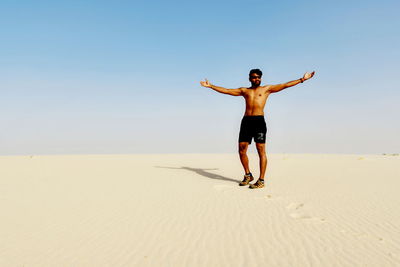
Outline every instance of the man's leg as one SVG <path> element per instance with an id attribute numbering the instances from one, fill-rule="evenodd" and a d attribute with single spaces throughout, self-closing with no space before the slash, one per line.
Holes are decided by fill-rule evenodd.
<path id="1" fill-rule="evenodd" d="M 248 157 L 247 156 L 247 151 L 249 143 L 247 142 L 239 142 L 239 154 L 241 162 L 245 172 L 245 174 L 249 174 L 250 173 Z"/>
<path id="2" fill-rule="evenodd" d="M 265 149 L 265 143 L 256 143 L 256 146 L 258 153 L 260 161 L 259 163 L 260 165 L 260 174 L 259 179 L 264 180 L 267 164 L 267 159 Z"/>
<path id="3" fill-rule="evenodd" d="M 244 186 L 249 184 L 254 179 L 251 173 L 250 174 L 249 163 L 248 158 L 246 153 L 249 143 L 247 142 L 239 142 L 239 151 L 240 159 L 244 169 L 245 173 L 243 181 L 242 180 L 239 184 L 239 186 Z"/>

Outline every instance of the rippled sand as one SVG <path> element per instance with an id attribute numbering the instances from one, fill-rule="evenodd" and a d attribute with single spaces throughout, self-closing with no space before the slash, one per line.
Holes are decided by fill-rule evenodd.
<path id="1" fill-rule="evenodd" d="M 237 154 L 172 154 L 168 155 L 122 155 L 24 156 L 0 157 L 0 266 L 240 266 L 400 266 L 400 155 L 334 155 L 276 154 L 268 157 L 266 188 L 253 190 L 236 185 L 242 178 L 243 172 Z M 253 174 L 258 174 L 257 155 L 250 155 Z"/>

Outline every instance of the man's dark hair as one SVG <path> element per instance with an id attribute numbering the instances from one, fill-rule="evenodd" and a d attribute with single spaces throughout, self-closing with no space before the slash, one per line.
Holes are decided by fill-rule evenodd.
<path id="1" fill-rule="evenodd" d="M 262 74 L 262 71 L 259 69 L 252 69 L 251 71 L 250 69 L 249 76 L 254 73 L 260 76 L 261 78 Z"/>

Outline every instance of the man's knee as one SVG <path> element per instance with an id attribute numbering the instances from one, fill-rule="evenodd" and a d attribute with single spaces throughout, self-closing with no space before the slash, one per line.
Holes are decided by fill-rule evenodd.
<path id="1" fill-rule="evenodd" d="M 239 143 L 239 153 L 242 154 L 246 154 L 248 146 L 248 143 Z"/>
<path id="2" fill-rule="evenodd" d="M 257 143 L 256 146 L 256 148 L 259 154 L 265 154 L 265 143 Z"/>

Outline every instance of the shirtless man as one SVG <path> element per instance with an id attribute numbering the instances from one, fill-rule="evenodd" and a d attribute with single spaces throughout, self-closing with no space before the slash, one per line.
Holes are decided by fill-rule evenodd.
<path id="1" fill-rule="evenodd" d="M 236 89 L 228 89 L 213 85 L 207 80 L 199 82 L 202 86 L 210 88 L 218 92 L 234 96 L 244 96 L 246 103 L 246 108 L 244 116 L 241 122 L 239 137 L 239 153 L 241 162 L 245 172 L 244 179 L 239 184 L 241 187 L 247 185 L 254 180 L 249 168 L 249 163 L 247 155 L 248 146 L 251 142 L 252 138 L 254 138 L 259 157 L 260 175 L 256 183 L 248 185 L 251 189 L 264 187 L 264 179 L 267 163 L 267 159 L 265 150 L 266 132 L 267 131 L 264 116 L 264 109 L 268 96 L 272 93 L 278 92 L 286 88 L 294 86 L 307 80 L 313 77 L 315 73 L 315 71 L 311 73 L 306 72 L 302 78 L 281 84 L 273 85 L 267 85 L 261 86 L 262 71 L 258 69 L 252 69 L 249 74 L 249 80 L 251 83 L 251 87 L 243 87 Z"/>

